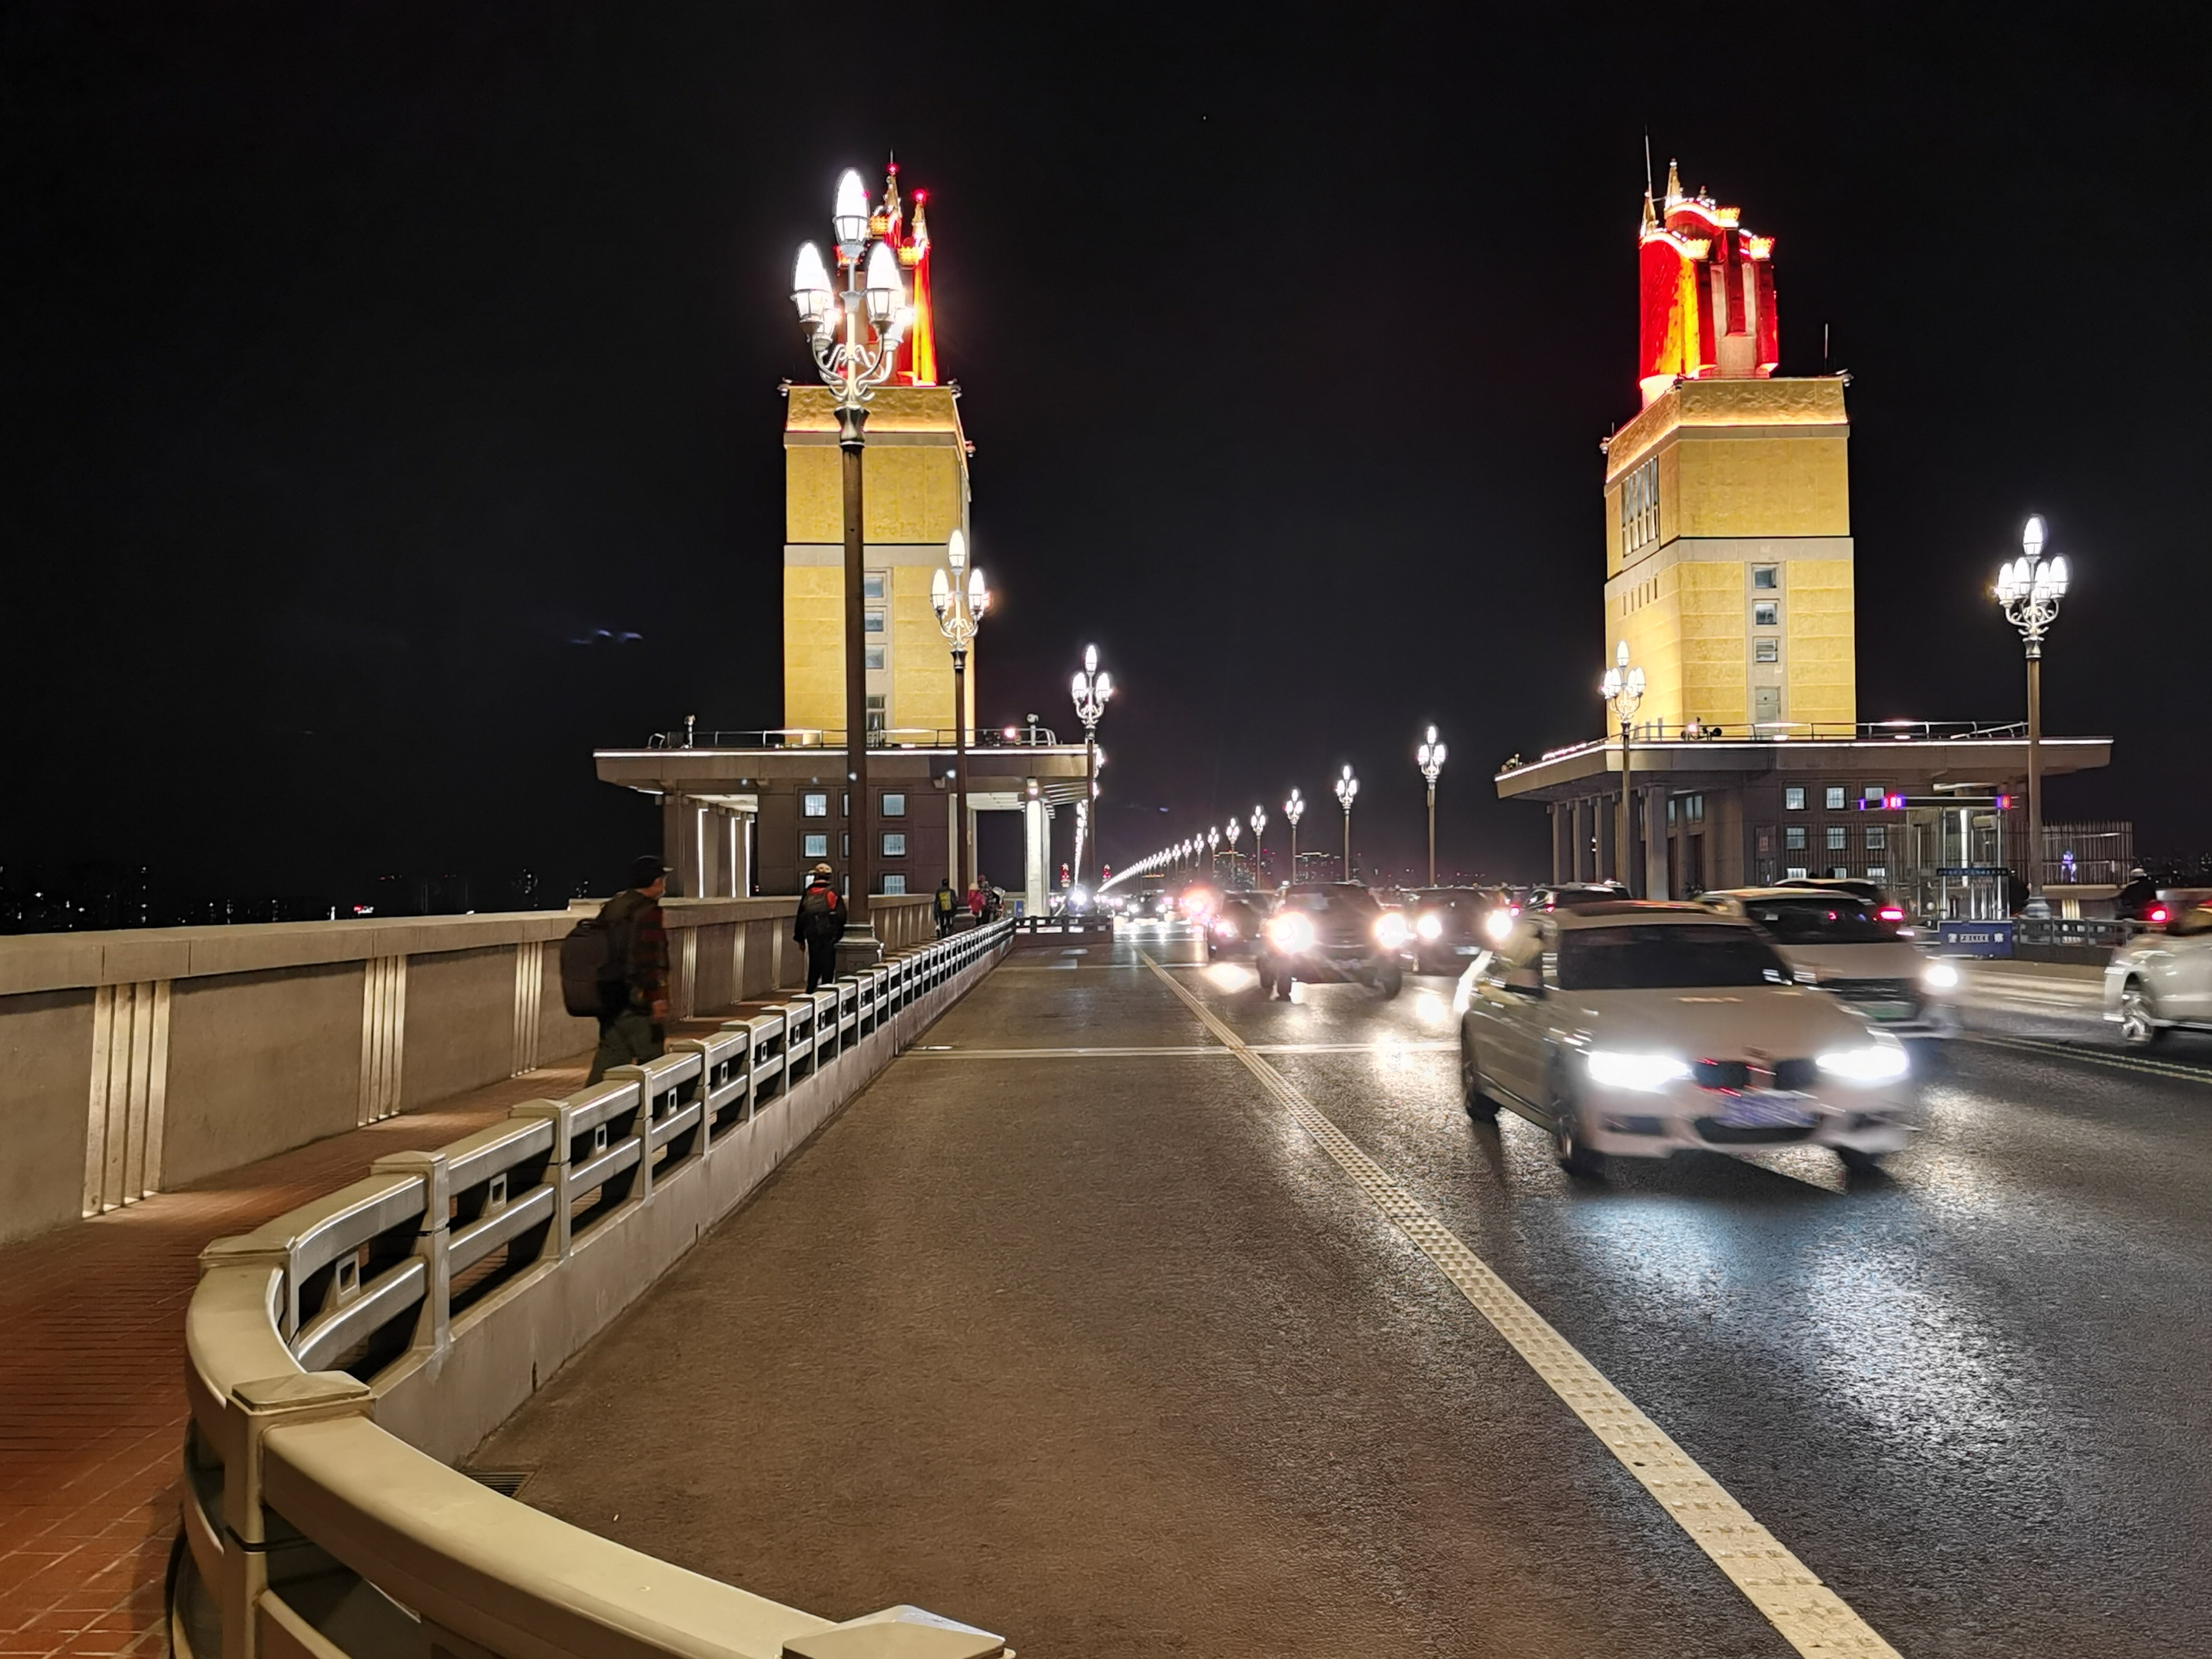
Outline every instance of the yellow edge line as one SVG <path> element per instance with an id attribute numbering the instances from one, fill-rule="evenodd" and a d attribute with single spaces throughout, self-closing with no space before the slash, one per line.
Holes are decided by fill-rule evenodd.
<path id="1" fill-rule="evenodd" d="M 1491 1267 L 1141 948 L 1137 953 L 1279 1104 L 1304 1127 L 1382 1214 L 1430 1259 L 1799 1653 L 1817 1656 L 1897 1656 L 1897 1651 L 1753 1516 L 1509 1286 Z"/>

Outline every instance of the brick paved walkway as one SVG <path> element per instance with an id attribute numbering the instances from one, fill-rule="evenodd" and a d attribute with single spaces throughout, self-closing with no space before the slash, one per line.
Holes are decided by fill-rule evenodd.
<path id="1" fill-rule="evenodd" d="M 181 1440 L 185 1423 L 184 1322 L 201 1248 L 212 1238 L 240 1232 L 364 1174 L 373 1159 L 393 1152 L 434 1147 L 483 1127 L 525 1099 L 562 1095 L 580 1085 L 586 1066 L 580 1058 L 273 1158 L 202 1183 L 0 1249 L 0 1656 L 150 1656 L 164 1650 L 162 1582 L 178 1521 Z"/>

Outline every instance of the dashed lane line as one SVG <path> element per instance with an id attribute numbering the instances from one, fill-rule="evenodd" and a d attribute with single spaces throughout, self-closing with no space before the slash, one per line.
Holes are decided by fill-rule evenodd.
<path id="1" fill-rule="evenodd" d="M 1376 1208 L 1431 1260 L 1798 1652 L 1823 1658 L 1899 1659 L 1895 1650 L 1765 1528 L 1509 1286 L 1489 1266 L 1200 1000 L 1141 951 L 1146 962 L 1255 1079 L 1316 1141 Z"/>
<path id="2" fill-rule="evenodd" d="M 934 1060 L 1003 1060 L 1183 1057 L 1228 1058 L 1231 1053 L 1217 1043 L 1190 1045 L 992 1048 L 923 1045 L 908 1051 L 910 1057 Z M 1448 1052 L 1455 1045 L 1442 1041 L 1390 1042 L 1302 1042 L 1249 1045 L 1252 1052 L 1263 1054 L 1370 1054 L 1387 1056 L 1401 1054 Z"/>
<path id="3" fill-rule="evenodd" d="M 2057 1057 L 2112 1068 L 2212 1085 L 2212 1069 L 2161 1061 L 2132 1054 L 2117 1054 L 2079 1044 L 2051 1040 L 2027 1038 L 1988 1033 L 1975 1033 L 1970 1040 L 1981 1044 L 2042 1055 Z"/>

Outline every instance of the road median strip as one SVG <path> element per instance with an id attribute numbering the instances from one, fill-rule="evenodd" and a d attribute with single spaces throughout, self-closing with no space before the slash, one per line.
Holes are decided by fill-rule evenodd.
<path id="1" fill-rule="evenodd" d="M 1838 1656 L 1897 1659 L 1896 1650 L 1769 1532 L 1507 1285 L 1490 1267 L 1238 1035 L 1139 947 L 1137 954 L 1279 1104 L 1306 1130 L 1384 1217 L 1425 1255 L 1798 1652 L 1826 1659 Z"/>

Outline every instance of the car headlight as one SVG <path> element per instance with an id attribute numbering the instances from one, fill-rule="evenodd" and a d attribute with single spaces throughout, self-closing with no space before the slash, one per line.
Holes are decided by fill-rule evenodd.
<path id="1" fill-rule="evenodd" d="M 1644 1092 L 1657 1091 L 1669 1084 L 1688 1079 L 1692 1070 L 1686 1062 L 1670 1054 L 1593 1049 L 1585 1056 L 1589 1079 L 1600 1085 Z"/>
<path id="2" fill-rule="evenodd" d="M 1909 1072 L 1909 1060 L 1902 1046 L 1893 1038 L 1882 1042 L 1822 1053 L 1816 1057 L 1816 1064 L 1824 1073 L 1850 1083 L 1869 1085 L 1899 1080 Z"/>
<path id="3" fill-rule="evenodd" d="M 1395 948 L 1403 945 L 1409 935 L 1409 930 L 1404 916 L 1391 911 L 1379 918 L 1375 927 L 1376 937 L 1385 948 Z"/>
<path id="4" fill-rule="evenodd" d="M 1238 935 L 1237 927 L 1231 921 L 1224 920 L 1214 923 L 1214 931 L 1218 937 L 1228 939 L 1235 939 Z"/>
<path id="5" fill-rule="evenodd" d="M 1420 916 L 1416 925 L 1416 930 L 1421 939 L 1431 941 L 1437 939 L 1442 935 L 1443 925 L 1440 918 L 1435 913 L 1427 913 Z"/>
<path id="6" fill-rule="evenodd" d="M 1923 970 L 1922 980 L 1923 986 L 1931 990 L 1947 990 L 1954 988 L 1959 985 L 1960 977 L 1957 969 L 1947 962 L 1936 962 L 1930 963 Z"/>
<path id="7" fill-rule="evenodd" d="M 1486 917 L 1483 926 L 1484 932 L 1493 942 L 1503 943 L 1510 934 L 1514 923 L 1513 914 L 1507 910 L 1498 909 L 1492 912 Z"/>
<path id="8" fill-rule="evenodd" d="M 1269 941 L 1279 950 L 1287 954 L 1300 954 L 1310 949 L 1315 940 L 1314 928 L 1309 919 L 1302 914 L 1291 913 L 1271 919 L 1267 928 Z"/>

